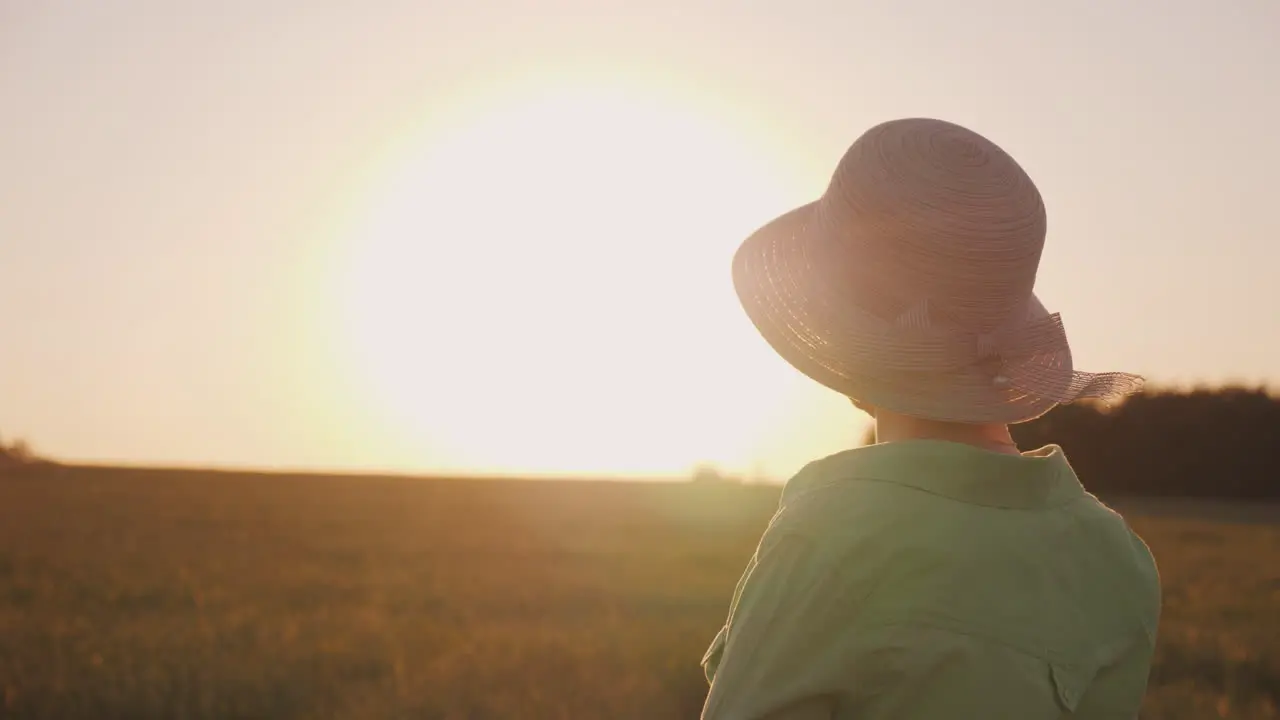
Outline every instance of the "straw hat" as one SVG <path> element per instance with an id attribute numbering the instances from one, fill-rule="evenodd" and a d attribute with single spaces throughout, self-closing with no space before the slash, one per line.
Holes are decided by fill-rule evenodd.
<path id="1" fill-rule="evenodd" d="M 739 248 L 732 263 L 735 288 L 745 311 L 770 345 L 796 369 L 841 394 L 906 415 L 937 420 L 973 423 L 1013 423 L 1031 420 L 1058 404 L 1085 398 L 1109 399 L 1140 391 L 1142 378 L 1129 374 L 1076 372 L 1060 315 L 1048 313 L 1032 292 L 1046 232 L 1046 210 L 1036 186 L 1014 159 L 989 140 L 963 127 L 934 119 L 902 119 L 874 126 L 854 142 L 837 167 L 822 198 L 785 214 L 752 234 Z"/>

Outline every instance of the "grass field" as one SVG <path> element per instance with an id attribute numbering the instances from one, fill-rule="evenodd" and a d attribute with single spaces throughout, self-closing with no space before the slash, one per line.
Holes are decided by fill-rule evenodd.
<path id="1" fill-rule="evenodd" d="M 83 469 L 61 478 L 0 478 L 0 718 L 250 718 L 695 718 L 706 690 L 697 661 L 722 621 L 732 588 L 777 500 L 777 488 L 722 485 L 432 480 L 267 476 Z M 1144 718 L 1280 718 L 1280 524 L 1188 520 L 1125 506 L 1159 560 L 1167 592 L 1161 642 Z"/>

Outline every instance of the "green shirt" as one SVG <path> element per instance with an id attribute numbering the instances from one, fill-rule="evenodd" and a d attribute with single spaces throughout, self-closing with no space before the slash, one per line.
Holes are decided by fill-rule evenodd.
<path id="1" fill-rule="evenodd" d="M 701 717 L 705 720 L 762 720 L 766 718 L 814 718 L 842 720 L 1136 718 L 1146 686 L 1160 609 L 1159 577 L 1150 551 L 1120 517 L 1083 489 L 1059 447 L 1051 446 L 1019 456 L 994 453 L 958 443 L 915 439 L 846 451 L 808 465 L 786 484 L 778 509 L 734 593 L 727 621 L 702 660 L 711 688 Z"/>

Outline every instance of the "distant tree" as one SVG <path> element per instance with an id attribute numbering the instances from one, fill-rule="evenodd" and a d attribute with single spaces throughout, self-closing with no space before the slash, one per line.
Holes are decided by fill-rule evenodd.
<path id="1" fill-rule="evenodd" d="M 0 467 L 14 467 L 47 464 L 47 461 L 40 458 L 30 444 L 24 439 L 19 438 L 6 442 L 0 439 Z"/>
<path id="2" fill-rule="evenodd" d="M 693 482 L 708 483 L 721 483 L 731 481 L 731 478 L 725 475 L 717 468 L 710 464 L 703 464 L 695 467 L 692 478 Z"/>
<path id="3" fill-rule="evenodd" d="M 36 461 L 37 457 L 34 450 L 26 440 L 19 438 L 9 443 L 5 453 L 17 463 L 22 464 L 28 464 Z"/>

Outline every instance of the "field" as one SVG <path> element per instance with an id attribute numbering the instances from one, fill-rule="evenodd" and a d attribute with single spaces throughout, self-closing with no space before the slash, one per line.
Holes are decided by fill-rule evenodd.
<path id="1" fill-rule="evenodd" d="M 777 488 L 704 484 L 483 481 L 323 477 L 78 469 L 62 477 L 0 478 L 0 718 L 124 718 L 696 718 L 706 689 L 697 661 L 721 623 L 733 585 L 776 503 Z M 1189 519 L 1166 504 L 1144 517 L 1142 503 L 1121 505 L 1158 556 L 1166 588 L 1162 636 L 1144 718 L 1280 718 L 1280 526 L 1255 517 L 1252 522 Z"/>

